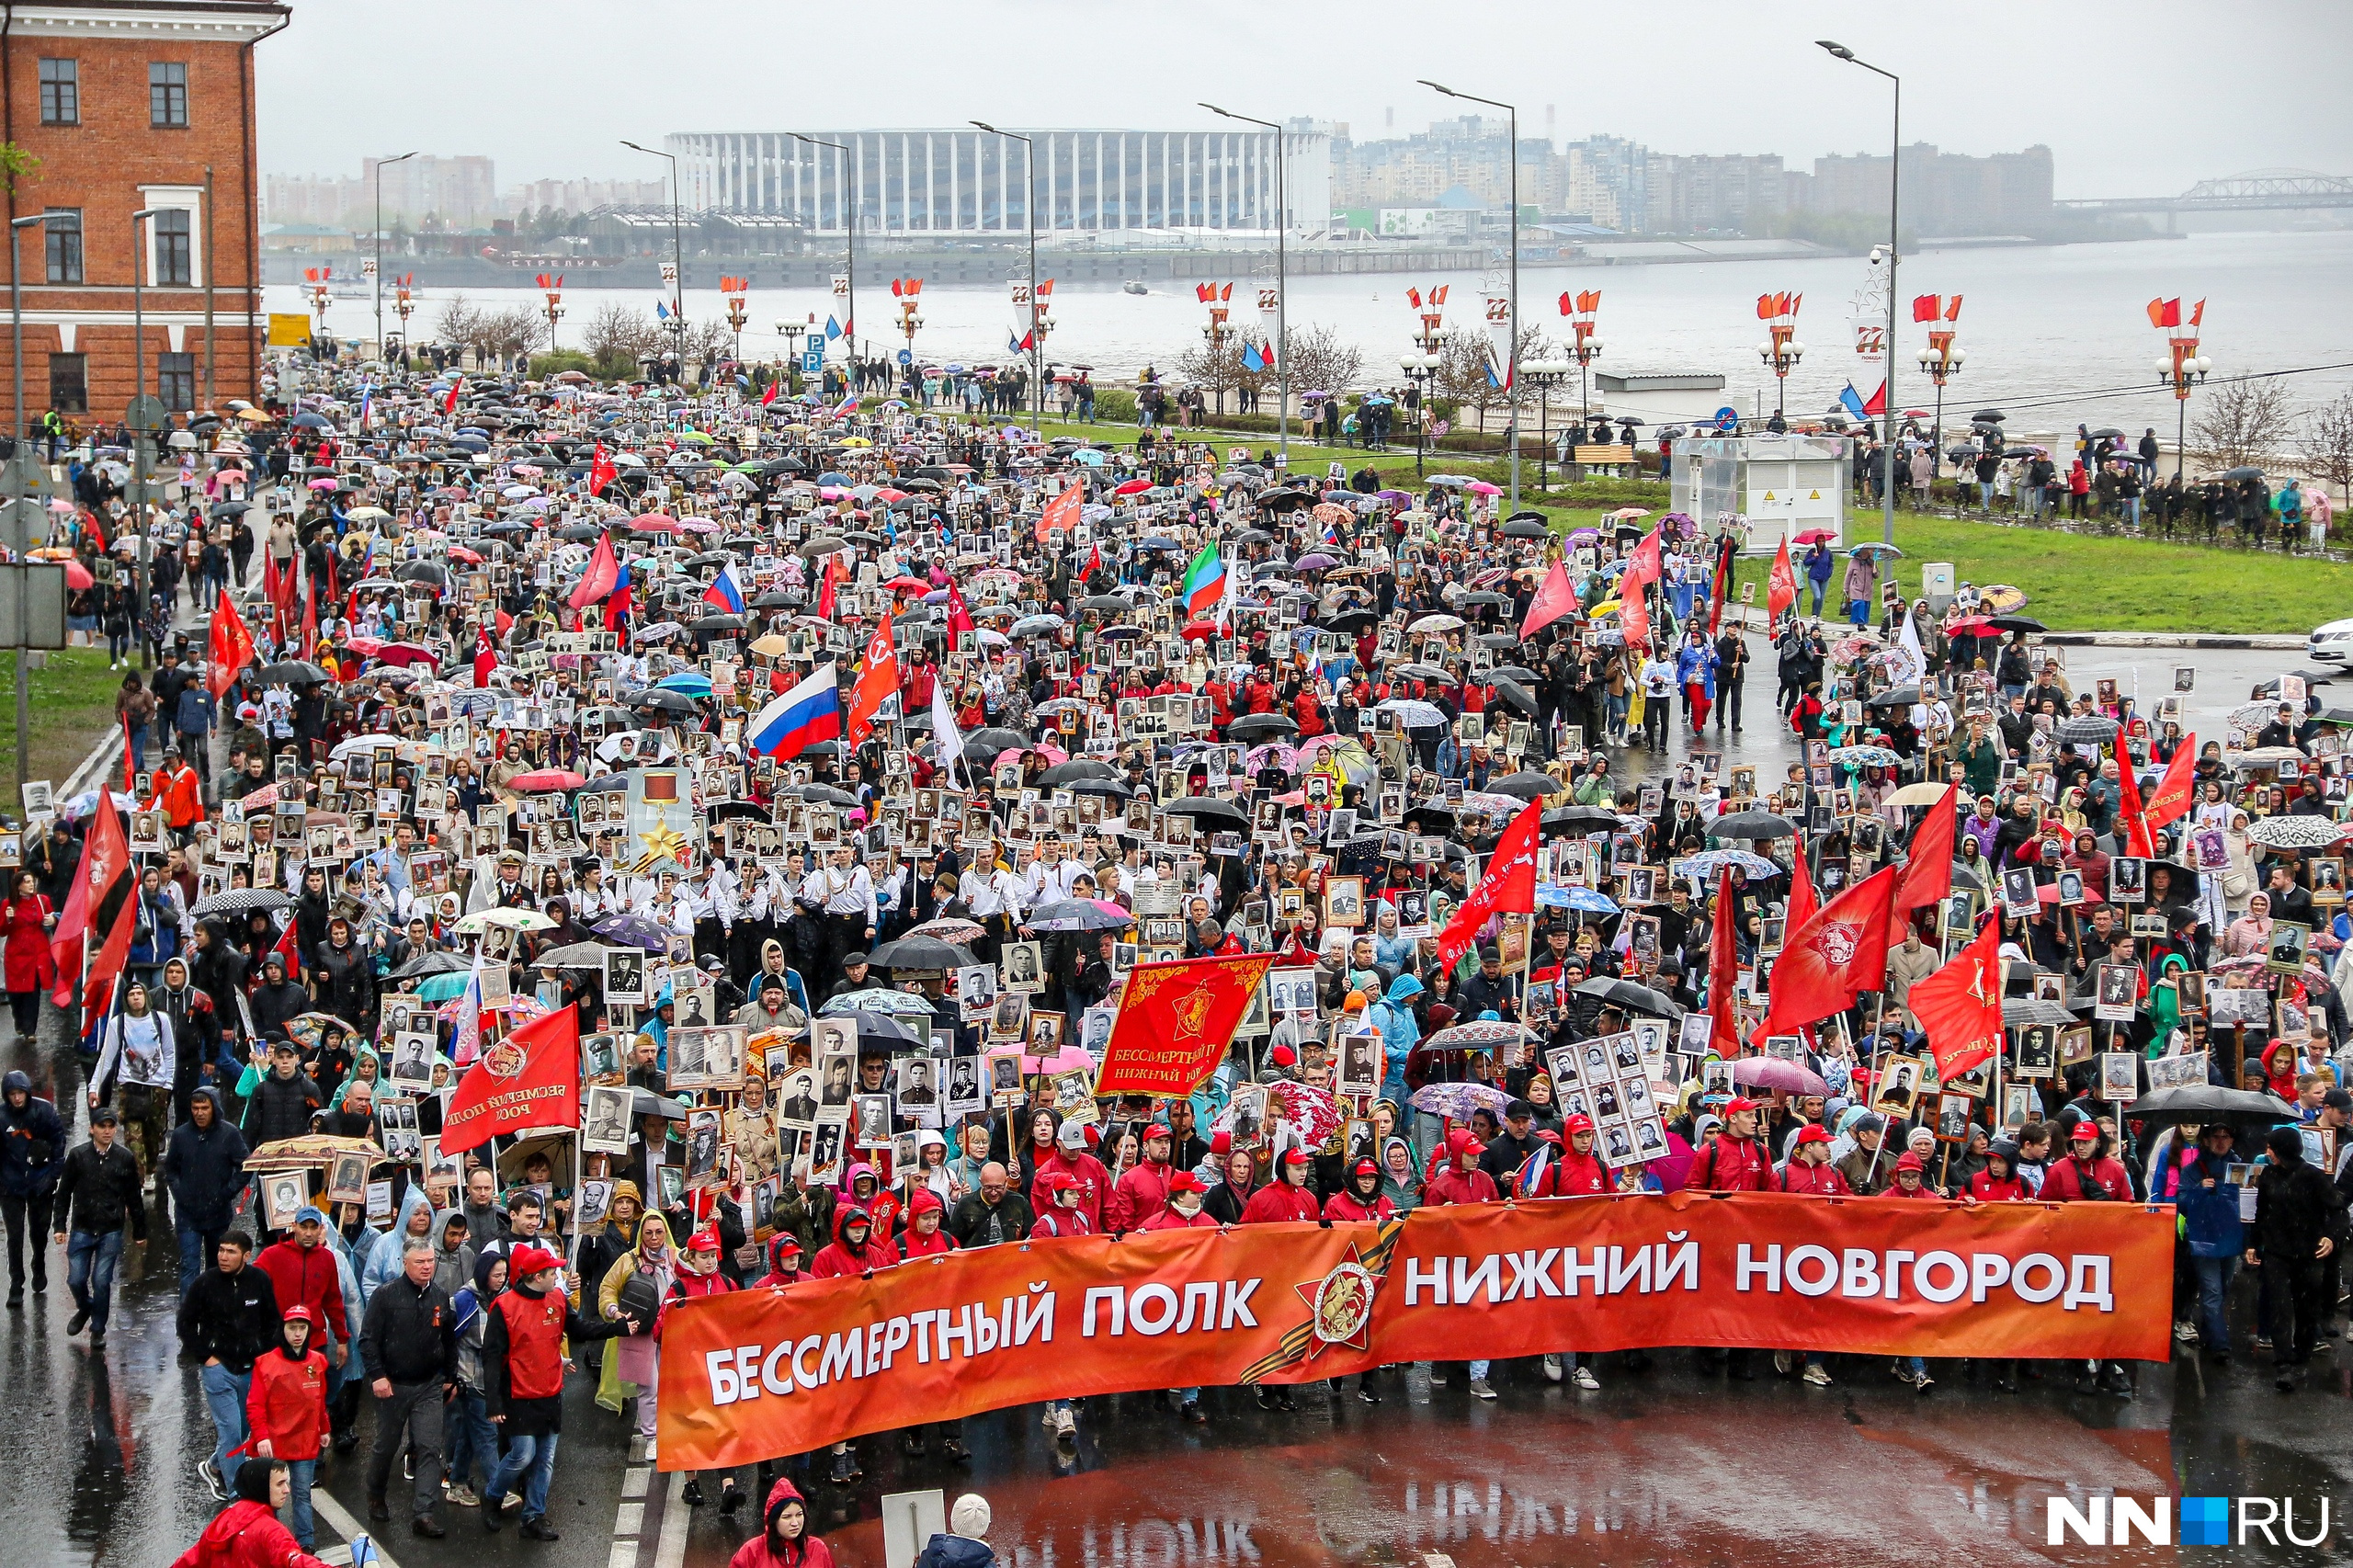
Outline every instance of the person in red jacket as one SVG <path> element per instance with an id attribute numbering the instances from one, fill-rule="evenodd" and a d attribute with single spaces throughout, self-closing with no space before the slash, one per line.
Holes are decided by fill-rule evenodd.
<path id="1" fill-rule="evenodd" d="M 1344 1187 L 1324 1202 L 1322 1217 L 1332 1222 L 1387 1221 L 1394 1217 L 1394 1203 L 1381 1192 L 1381 1176 L 1378 1164 L 1369 1157 L 1358 1159 L 1349 1169 Z"/>
<path id="2" fill-rule="evenodd" d="M 1190 1171 L 1176 1171 L 1166 1178 L 1167 1196 L 1162 1209 L 1133 1228 L 1147 1233 L 1176 1229 L 1218 1228 L 1218 1221 L 1203 1210 L 1208 1185 Z M 1178 1403 L 1180 1418 L 1192 1425 L 1205 1424 L 1209 1418 L 1199 1406 L 1199 1388 L 1196 1386 L 1171 1390 Z"/>
<path id="3" fill-rule="evenodd" d="M 1140 1228 L 1165 1211 L 1172 1173 L 1170 1163 L 1174 1132 L 1165 1120 L 1155 1120 L 1145 1129 L 1141 1144 L 1142 1159 L 1118 1178 L 1108 1208 L 1111 1218 L 1108 1229 L 1120 1233 Z"/>
<path id="4" fill-rule="evenodd" d="M 1809 1124 L 1800 1129 L 1780 1180 L 1780 1190 L 1793 1194 L 1830 1197 L 1851 1197 L 1851 1190 L 1842 1175 L 1828 1159 L 1832 1135 L 1820 1124 Z"/>
<path id="5" fill-rule="evenodd" d="M 2017 1172 L 2018 1153 L 2017 1145 L 2006 1140 L 1997 1140 L 1989 1146 L 1986 1167 L 1972 1176 L 1964 1200 L 1975 1202 L 2025 1201 L 2029 1196 L 2024 1182 Z"/>
<path id="6" fill-rule="evenodd" d="M 2129 1174 L 2121 1164 L 2107 1154 L 2107 1142 L 2097 1125 L 2088 1119 L 2077 1119 L 2070 1133 L 2070 1154 L 2049 1167 L 2039 1197 L 2045 1201 L 2113 1200 L 2130 1202 L 2133 1197 Z"/>
<path id="7" fill-rule="evenodd" d="M 809 1533 L 808 1511 L 804 1500 L 790 1480 L 779 1476 L 769 1490 L 765 1506 L 764 1533 L 745 1541 L 730 1560 L 729 1568 L 835 1568 L 835 1559 L 824 1542 Z"/>
<path id="8" fill-rule="evenodd" d="M 1685 1190 L 1733 1192 L 1774 1190 L 1777 1186 L 1769 1156 L 1757 1139 L 1758 1108 L 1756 1101 L 1735 1096 L 1725 1107 L 1722 1122 L 1688 1166 L 1685 1182 Z"/>
<path id="9" fill-rule="evenodd" d="M 752 1289 L 783 1288 L 797 1284 L 803 1277 L 801 1270 L 802 1255 L 800 1242 L 790 1232 L 779 1231 L 767 1245 L 768 1271 L 753 1283 Z"/>
<path id="10" fill-rule="evenodd" d="M 657 1312 L 654 1334 L 658 1344 L 674 1306 L 677 1302 L 729 1293 L 736 1289 L 734 1282 L 720 1271 L 718 1265 L 722 1247 L 716 1225 L 707 1222 L 680 1249 L 674 1280 Z M 722 1477 L 720 1502 L 721 1513 L 733 1515 L 742 1501 L 732 1469 Z M 698 1474 L 690 1474 L 681 1494 L 688 1506 L 700 1506 L 705 1500 Z M 660 1366 L 655 1362 L 656 1384 L 640 1391 L 639 1398 L 658 1398 Z"/>
<path id="11" fill-rule="evenodd" d="M 279 1348 L 256 1359 L 247 1395 L 248 1450 L 258 1459 L 284 1465 L 290 1490 L 293 1538 L 306 1552 L 315 1546 L 310 1488 L 330 1426 L 326 1398 L 328 1376 L 327 1358 L 308 1346 L 318 1322 L 314 1309 L 298 1302 L 284 1311 Z M 269 1465 L 241 1465 L 239 1476 L 267 1471 Z"/>
<path id="12" fill-rule="evenodd" d="M 1057 1133 L 1053 1153 L 1038 1164 L 1038 1176 L 1057 1172 L 1071 1177 L 1078 1196 L 1077 1206 L 1086 1216 L 1089 1233 L 1103 1233 L 1105 1206 L 1114 1188 L 1108 1171 L 1094 1154 L 1088 1152 L 1088 1126 L 1076 1121 L 1063 1120 Z M 1033 1208 L 1042 1214 L 1051 1205 L 1036 1200 L 1033 1189 Z"/>
<path id="13" fill-rule="evenodd" d="M 300 1304 L 311 1309 L 313 1327 L 325 1331 L 320 1344 L 332 1346 L 327 1353 L 332 1364 L 340 1369 L 347 1358 L 349 1338 L 335 1254 L 324 1244 L 327 1218 L 315 1205 L 300 1209 L 291 1235 L 262 1250 L 255 1262 L 271 1279 L 276 1300 L 283 1308 Z"/>
<path id="14" fill-rule="evenodd" d="M 941 1199 L 926 1186 L 915 1187 L 906 1209 L 907 1228 L 897 1240 L 902 1261 L 941 1255 L 956 1250 L 955 1241 L 942 1229 L 947 1210 Z"/>
<path id="15" fill-rule="evenodd" d="M 501 1527 L 505 1498 L 512 1485 L 523 1483 L 524 1502 L 518 1533 L 527 1538 L 553 1542 L 560 1534 L 546 1519 L 547 1498 L 560 1436 L 566 1357 L 580 1345 L 647 1327 L 627 1313 L 600 1322 L 574 1310 L 566 1294 L 562 1258 L 534 1244 L 517 1244 L 509 1257 L 510 1286 L 489 1304 L 481 1355 L 485 1413 L 505 1441 L 504 1452 L 481 1495 L 483 1528 L 494 1532 Z"/>
<path id="16" fill-rule="evenodd" d="M 1530 1196 L 1567 1198 L 1604 1195 L 1614 1188 L 1610 1174 L 1594 1152 L 1597 1141 L 1597 1127 L 1589 1117 L 1580 1114 L 1570 1117 L 1564 1125 L 1566 1146 L 1558 1153 L 1544 1184 L 1546 1190 Z M 1579 1387 L 1589 1386 L 1582 1379 Z"/>
<path id="17" fill-rule="evenodd" d="M 1077 1179 L 1066 1170 L 1040 1168 L 1032 1188 L 1046 1200 L 1040 1206 L 1030 1232 L 1032 1240 L 1041 1237 L 1075 1238 L 1093 1234 L 1093 1227 L 1082 1205 L 1083 1197 Z M 1069 1399 L 1047 1401 L 1042 1423 L 1056 1435 L 1057 1441 L 1067 1446 L 1075 1444 L 1075 1423 Z"/>
<path id="18" fill-rule="evenodd" d="M 1313 1222 L 1322 1219 L 1322 1208 L 1315 1195 L 1306 1185 L 1312 1161 L 1304 1149 L 1294 1146 L 1285 1150 L 1276 1160 L 1274 1178 L 1256 1191 L 1243 1209 L 1240 1223 Z M 1264 1410 L 1290 1412 L 1297 1409 L 1290 1388 L 1262 1385 L 1257 1390 L 1258 1404 Z"/>
<path id="19" fill-rule="evenodd" d="M 319 1559 L 300 1544 L 278 1517 L 278 1511 L 289 1503 L 291 1492 L 289 1467 L 283 1463 L 248 1462 L 239 1467 L 233 1483 L 239 1498 L 210 1522 L 196 1542 L 176 1559 L 171 1568 L 327 1568 Z"/>
<path id="20" fill-rule="evenodd" d="M 1926 1162 L 1918 1153 L 1907 1151 L 1896 1163 L 1892 1186 L 1879 1196 L 1884 1199 L 1911 1200 L 1935 1200 L 1937 1196 L 1926 1184 Z M 1924 1358 L 1917 1357 L 1897 1357 L 1890 1369 L 1899 1381 L 1912 1383 L 1919 1393 L 1926 1394 L 1933 1384 Z"/>
<path id="21" fill-rule="evenodd" d="M 845 1202 L 837 1207 L 834 1217 L 832 1244 L 820 1250 L 811 1264 L 810 1278 L 817 1279 L 867 1273 L 899 1262 L 894 1244 L 873 1235 L 872 1221 L 865 1210 L 854 1203 Z"/>
<path id="22" fill-rule="evenodd" d="M 1479 1167 L 1485 1147 L 1472 1139 L 1449 1137 L 1447 1143 L 1452 1158 L 1431 1176 L 1424 1187 L 1423 1207 L 1432 1207 L 1495 1201 L 1501 1197 L 1493 1177 Z M 1475 1398 L 1492 1401 L 1495 1396 L 1487 1380 L 1490 1363 L 1483 1358 L 1468 1362 L 1469 1389 Z M 1444 1386 L 1447 1378 L 1443 1363 L 1432 1361 L 1429 1373 L 1433 1386 Z"/>

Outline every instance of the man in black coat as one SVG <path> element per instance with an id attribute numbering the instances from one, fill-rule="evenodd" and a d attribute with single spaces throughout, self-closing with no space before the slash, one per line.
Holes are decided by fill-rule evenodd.
<path id="1" fill-rule="evenodd" d="M 129 1149 L 118 1142 L 119 1117 L 111 1105 L 101 1104 L 90 1112 L 91 1140 L 68 1153 L 58 1189 L 55 1209 L 66 1218 L 54 1238 L 67 1252 L 69 1286 L 77 1307 L 65 1330 L 69 1336 L 90 1325 L 92 1349 L 103 1349 L 115 1272 L 122 1252 L 125 1225 L 142 1244 L 148 1239 L 141 1168 Z"/>
<path id="2" fill-rule="evenodd" d="M 53 1193 L 63 1167 L 66 1142 L 64 1127 L 51 1101 L 32 1096 L 30 1076 L 14 1069 L 0 1080 L 0 1213 L 5 1213 L 9 1259 L 9 1309 L 21 1307 L 26 1272 L 25 1244 L 29 1234 L 34 1290 L 46 1290 L 46 1253 L 51 1221 Z"/>
<path id="3" fill-rule="evenodd" d="M 443 1409 L 459 1383 L 454 1308 L 448 1294 L 435 1280 L 438 1256 L 430 1239 L 404 1238 L 401 1275 L 376 1288 L 369 1299 L 359 1342 L 363 1366 L 376 1401 L 377 1426 L 366 1478 L 369 1518 L 380 1523 L 391 1521 L 387 1493 L 392 1460 L 404 1437 L 413 1452 L 412 1528 L 417 1536 L 438 1537 L 445 1532 L 435 1513 L 441 1482 Z"/>
<path id="4" fill-rule="evenodd" d="M 2295 1127 L 2274 1128 L 2266 1142 L 2272 1159 L 2258 1174 L 2256 1218 L 2247 1238 L 2246 1263 L 2264 1269 L 2266 1313 L 2263 1328 L 2272 1342 L 2277 1390 L 2291 1393 L 2296 1386 L 2295 1370 L 2310 1361 L 2319 1328 L 2332 1304 L 2322 1298 L 2325 1266 L 2345 1234 L 2346 1200 L 2326 1174 L 2304 1161 L 2302 1132 Z"/>
<path id="5" fill-rule="evenodd" d="M 182 1356 L 199 1361 L 204 1396 L 217 1433 L 212 1457 L 199 1464 L 199 1474 L 219 1501 L 233 1495 L 235 1464 L 228 1451 L 244 1444 L 248 1434 L 246 1409 L 254 1361 L 278 1343 L 281 1315 L 270 1276 L 251 1265 L 252 1239 L 241 1230 L 222 1233 L 214 1250 L 213 1265 L 185 1290 L 176 1321 Z"/>
<path id="6" fill-rule="evenodd" d="M 324 1096 L 316 1083 L 301 1069 L 299 1052 L 292 1041 L 281 1039 L 271 1042 L 267 1068 L 245 1102 L 242 1129 L 250 1143 L 256 1148 L 278 1140 L 303 1135 L 311 1131 L 313 1116 L 324 1108 Z"/>
<path id="7" fill-rule="evenodd" d="M 193 1090 L 189 1119 L 173 1130 L 160 1167 L 170 1192 L 180 1257 L 179 1288 L 184 1297 L 205 1269 L 234 1214 L 239 1199 L 250 1180 L 244 1167 L 249 1150 L 242 1132 L 224 1117 L 219 1090 L 201 1084 Z"/>

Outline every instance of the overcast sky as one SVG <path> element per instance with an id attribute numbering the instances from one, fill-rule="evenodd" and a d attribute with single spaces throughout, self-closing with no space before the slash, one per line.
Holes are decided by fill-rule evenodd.
<path id="1" fill-rule="evenodd" d="M 1216 123 L 1194 104 L 1203 98 L 1265 118 L 1302 115 L 1347 122 L 1360 141 L 1409 132 L 1462 108 L 1415 84 L 1421 75 L 1520 106 L 1523 135 L 1542 135 L 1549 104 L 1560 139 L 1614 132 L 1671 153 L 1779 153 L 1796 169 L 1825 153 L 1884 150 L 1889 136 L 1887 84 L 1813 47 L 1824 36 L 1905 77 L 1904 136 L 1978 155 L 2042 142 L 2053 148 L 2060 196 L 2170 194 L 2203 178 L 2275 165 L 2353 175 L 2353 98 L 2321 66 L 2353 59 L 2353 8 L 2341 0 L 2047 0 L 2040 6 L 1692 3 L 1662 7 L 1378 0 L 1310 6 L 1296 0 L 1194 0 L 1157 6 L 1120 0 L 913 0 L 847 9 L 801 0 L 408 1 L 398 6 L 297 3 L 294 25 L 259 48 L 260 165 L 266 173 L 356 175 L 362 156 L 410 151 L 492 155 L 502 187 L 533 178 L 657 176 L 665 165 L 617 144 L 674 131 L 952 126 L 977 118 L 1014 126 L 1166 129 Z M 847 11 L 868 24 L 846 37 L 837 19 Z"/>

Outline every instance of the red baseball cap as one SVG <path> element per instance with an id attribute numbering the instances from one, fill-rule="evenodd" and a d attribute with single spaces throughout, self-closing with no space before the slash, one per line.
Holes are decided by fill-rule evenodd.
<path id="1" fill-rule="evenodd" d="M 509 1256 L 510 1277 L 518 1281 L 540 1272 L 560 1269 L 563 1261 L 555 1255 L 539 1246 L 527 1244 L 516 1248 Z"/>
<path id="2" fill-rule="evenodd" d="M 1368 1157 L 1358 1159 L 1350 1168 L 1350 1176 L 1379 1174 L 1379 1167 L 1374 1161 Z"/>
<path id="3" fill-rule="evenodd" d="M 1296 1052 L 1289 1045 L 1276 1045 L 1270 1052 L 1270 1060 L 1273 1064 L 1279 1067 L 1295 1066 L 1298 1060 Z"/>
<path id="4" fill-rule="evenodd" d="M 2070 1134 L 2071 1141 L 2095 1141 L 2102 1135 L 2097 1124 L 2088 1119 L 2080 1119 L 2075 1123 Z"/>
<path id="5" fill-rule="evenodd" d="M 1832 1142 L 1831 1133 L 1824 1128 L 1816 1124 L 1809 1124 L 1800 1129 L 1795 1141 L 1800 1145 L 1821 1143 L 1826 1144 Z"/>
<path id="6" fill-rule="evenodd" d="M 1048 1171 L 1038 1174 L 1035 1184 L 1051 1192 L 1059 1192 L 1077 1187 L 1076 1179 L 1063 1171 Z"/>
<path id="7" fill-rule="evenodd" d="M 1168 1190 L 1172 1193 L 1203 1193 L 1208 1189 L 1200 1178 L 1190 1172 L 1178 1172 L 1168 1181 Z"/>
<path id="8" fill-rule="evenodd" d="M 1282 1163 L 1287 1165 L 1307 1165 L 1310 1162 L 1310 1155 L 1302 1148 L 1294 1146 L 1285 1151 L 1282 1156 Z"/>
<path id="9" fill-rule="evenodd" d="M 1917 1173 L 1925 1173 L 1925 1163 L 1918 1153 L 1907 1152 L 1896 1163 L 1894 1168 L 1897 1173 L 1907 1171 Z"/>
<path id="10" fill-rule="evenodd" d="M 1734 1096 L 1726 1103 L 1722 1113 L 1726 1118 L 1745 1111 L 1757 1111 L 1760 1108 L 1759 1102 L 1742 1096 Z"/>
<path id="11" fill-rule="evenodd" d="M 1565 1131 L 1572 1135 L 1583 1132 L 1595 1132 L 1596 1125 L 1590 1117 L 1581 1114 L 1571 1116 L 1564 1124 Z"/>

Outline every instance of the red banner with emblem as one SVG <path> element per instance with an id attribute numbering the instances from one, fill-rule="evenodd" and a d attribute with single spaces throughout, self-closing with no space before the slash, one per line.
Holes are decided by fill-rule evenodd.
<path id="1" fill-rule="evenodd" d="M 2165 1359 L 2169 1351 L 2173 1212 L 2169 1206 L 1912 1201 L 1678 1193 L 1427 1207 L 1390 1224 L 1272 1224 L 1043 1240 L 926 1257 L 869 1274 L 678 1301 L 665 1319 L 657 1454 L 664 1470 L 733 1466 L 813 1449 L 856 1436 L 1051 1399 L 1175 1387 L 1304 1382 L 1394 1363 L 1678 1346 L 1785 1348 L 1886 1356 Z"/>
<path id="2" fill-rule="evenodd" d="M 439 1148 L 453 1154 L 481 1146 L 494 1135 L 530 1130 L 577 1128 L 580 1124 L 580 1036 L 577 1007 L 564 1006 L 525 1023 L 485 1048 L 480 1059 L 460 1079 L 445 1113 Z"/>
<path id="3" fill-rule="evenodd" d="M 1269 953 L 1138 964 L 1126 982 L 1096 1084 L 1097 1095 L 1138 1094 L 1166 1097 L 1187 1096 L 1206 1081 L 1222 1060 L 1275 959 Z"/>

